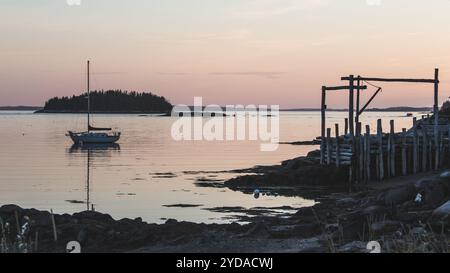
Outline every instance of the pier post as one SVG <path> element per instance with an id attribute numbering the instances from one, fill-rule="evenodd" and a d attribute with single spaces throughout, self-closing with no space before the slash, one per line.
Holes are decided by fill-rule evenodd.
<path id="1" fill-rule="evenodd" d="M 360 77 L 358 74 L 357 81 L 357 88 L 356 105 L 356 116 L 355 121 L 357 125 L 360 122 L 359 118 L 360 106 L 360 101 L 361 83 Z"/>
<path id="2" fill-rule="evenodd" d="M 327 128 L 327 137 L 326 141 L 327 145 L 327 165 L 331 165 L 332 154 L 332 150 L 331 135 L 331 128 Z"/>
<path id="3" fill-rule="evenodd" d="M 358 151 L 358 183 L 361 183 L 364 179 L 364 139 L 362 135 L 362 125 L 359 121 L 357 124 L 357 135 L 358 139 L 357 143 Z"/>
<path id="4" fill-rule="evenodd" d="M 395 158 L 396 149 L 395 140 L 395 131 L 394 120 L 391 120 L 390 123 L 390 127 L 389 142 L 388 146 L 389 152 L 388 157 L 389 155 L 389 161 L 390 167 L 389 165 L 390 172 L 389 176 L 395 177 L 396 173 Z"/>
<path id="5" fill-rule="evenodd" d="M 321 156 L 320 163 L 323 164 L 324 164 L 325 160 L 325 129 L 326 123 L 325 125 L 326 119 L 326 94 L 326 87 L 324 86 L 322 86 L 322 93 L 321 112 Z"/>
<path id="6" fill-rule="evenodd" d="M 349 122 L 348 118 L 345 118 L 345 124 L 344 131 L 344 135 L 347 135 L 348 134 L 349 126 Z"/>
<path id="7" fill-rule="evenodd" d="M 403 128 L 402 131 L 402 144 L 401 148 L 402 162 L 402 175 L 405 176 L 407 175 L 407 146 L 406 137 L 407 139 L 406 132 L 406 128 Z M 414 161 L 413 165 L 415 163 Z"/>
<path id="8" fill-rule="evenodd" d="M 448 126 L 448 143 L 447 141 L 448 145 L 448 164 L 450 168 L 450 123 Z"/>
<path id="9" fill-rule="evenodd" d="M 382 121 L 383 120 L 379 119 L 377 121 L 377 130 L 378 150 L 378 159 L 377 161 L 379 174 L 378 175 L 379 180 L 383 180 L 384 178 L 384 169 L 383 150 L 383 138 L 382 125 Z"/>
<path id="10" fill-rule="evenodd" d="M 427 137 L 427 132 L 424 126 L 423 125 L 422 132 L 422 143 L 423 141 L 422 150 L 422 171 L 425 172 L 427 171 L 427 158 L 428 150 L 427 146 L 428 142 Z"/>
<path id="11" fill-rule="evenodd" d="M 354 136 L 355 135 L 354 126 L 354 120 L 355 122 L 354 115 L 354 75 L 350 75 L 349 78 L 349 121 L 349 126 L 350 134 Z"/>
<path id="12" fill-rule="evenodd" d="M 336 123 L 335 126 L 336 142 L 336 167 L 340 167 L 340 151 L 339 134 L 339 124 Z"/>
<path id="13" fill-rule="evenodd" d="M 371 143 L 370 126 L 368 125 L 366 125 L 365 144 L 365 158 L 366 180 L 367 182 L 371 180 L 371 167 Z"/>
<path id="14" fill-rule="evenodd" d="M 418 144 L 419 146 L 418 140 L 417 123 L 417 119 L 415 116 L 413 119 L 413 174 L 416 174 L 418 170 Z"/>
<path id="15" fill-rule="evenodd" d="M 434 132 L 435 152 L 435 170 L 439 170 L 439 135 L 438 137 L 439 129 L 439 69 L 435 68 L 435 75 L 434 80 L 435 78 L 434 87 Z"/>

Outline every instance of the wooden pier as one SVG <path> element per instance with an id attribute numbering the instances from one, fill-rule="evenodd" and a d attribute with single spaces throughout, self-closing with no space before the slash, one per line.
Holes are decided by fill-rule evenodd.
<path id="1" fill-rule="evenodd" d="M 397 176 L 404 176 L 438 169 L 450 166 L 450 124 L 448 119 L 440 120 L 438 102 L 439 70 L 435 69 L 434 79 L 395 79 L 354 76 L 340 78 L 350 83 L 346 86 L 330 87 L 322 86 L 321 164 L 328 165 L 334 165 L 338 167 L 347 166 L 349 170 L 349 178 L 350 186 L 371 181 L 378 181 Z M 401 132 L 395 132 L 395 120 L 390 120 L 389 127 L 383 130 L 381 118 L 377 122 L 376 134 L 371 134 L 371 129 L 369 125 L 364 126 L 360 121 L 361 116 L 382 89 L 368 82 L 395 82 L 426 83 L 433 84 L 434 90 L 434 101 L 433 114 L 425 116 L 418 120 L 414 117 L 412 129 L 403 128 Z M 326 98 L 329 91 L 349 91 L 349 114 L 345 121 L 345 128 L 339 128 L 339 124 L 334 124 L 334 128 L 326 126 Z M 368 89 L 366 85 L 360 85 L 364 82 L 378 88 L 373 95 L 364 106 L 360 108 L 360 92 Z M 354 91 L 356 94 L 356 114 L 354 109 L 355 101 Z"/>

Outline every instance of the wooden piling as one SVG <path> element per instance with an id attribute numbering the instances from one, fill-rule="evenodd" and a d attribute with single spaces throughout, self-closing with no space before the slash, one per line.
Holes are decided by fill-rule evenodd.
<path id="1" fill-rule="evenodd" d="M 336 167 L 339 167 L 340 165 L 340 153 L 339 132 L 339 124 L 336 123 L 335 126 L 336 143 Z"/>
<path id="2" fill-rule="evenodd" d="M 414 117 L 413 122 L 413 174 L 416 174 L 418 171 L 418 145 L 419 145 L 418 141 L 417 122 L 417 118 Z"/>
<path id="3" fill-rule="evenodd" d="M 422 171 L 425 172 L 427 171 L 427 161 L 428 147 L 428 143 L 426 129 L 424 128 L 422 128 Z"/>
<path id="4" fill-rule="evenodd" d="M 354 136 L 355 131 L 354 130 L 354 75 L 350 75 L 349 78 L 349 121 L 349 128 L 350 134 Z"/>
<path id="5" fill-rule="evenodd" d="M 345 124 L 344 131 L 344 135 L 347 135 L 348 134 L 349 126 L 349 122 L 348 118 L 345 118 Z"/>
<path id="6" fill-rule="evenodd" d="M 383 150 L 383 140 L 382 125 L 382 121 L 383 120 L 379 119 L 377 121 L 377 130 L 378 150 L 378 169 L 379 173 L 378 174 L 378 178 L 379 180 L 383 180 L 384 178 L 384 169 Z"/>
<path id="7" fill-rule="evenodd" d="M 407 149 L 406 128 L 403 128 L 402 131 L 402 143 L 401 147 L 402 163 L 402 175 L 405 176 L 407 175 Z"/>
<path id="8" fill-rule="evenodd" d="M 357 124 L 358 140 L 357 142 L 358 146 L 358 167 L 359 171 L 358 176 L 358 182 L 361 183 L 364 179 L 364 139 L 362 135 L 362 125 L 359 121 Z"/>
<path id="9" fill-rule="evenodd" d="M 396 173 L 396 169 L 395 171 L 396 165 L 396 159 L 395 154 L 396 154 L 395 135 L 395 129 L 394 120 L 391 120 L 390 123 L 390 128 L 389 141 L 390 143 L 388 144 L 389 148 L 389 155 L 388 153 L 390 166 L 389 168 L 390 170 L 390 174 L 388 174 L 392 177 L 395 177 Z"/>
<path id="10" fill-rule="evenodd" d="M 327 145 L 326 143 L 327 149 L 327 165 L 331 165 L 331 154 L 332 152 L 331 147 L 332 149 L 331 144 L 332 146 L 331 139 L 331 128 L 327 128 L 327 137 L 326 141 Z"/>
<path id="11" fill-rule="evenodd" d="M 323 164 L 325 163 L 325 148 L 326 150 L 325 143 L 325 137 L 326 115 L 326 87 L 324 86 L 322 86 L 322 92 L 321 111 L 321 156 L 320 163 Z"/>
<path id="12" fill-rule="evenodd" d="M 433 108 L 434 114 L 434 134 L 435 154 L 435 170 L 439 170 L 439 146 L 440 146 L 438 133 L 439 135 L 439 90 L 438 92 L 439 84 L 439 69 L 435 68 L 435 72 L 434 81 L 435 79 L 434 86 L 434 110 Z"/>
<path id="13" fill-rule="evenodd" d="M 366 125 L 365 144 L 365 168 L 365 178 L 368 183 L 371 179 L 371 167 L 370 169 L 371 161 L 371 145 L 370 130 L 370 126 L 368 125 Z"/>

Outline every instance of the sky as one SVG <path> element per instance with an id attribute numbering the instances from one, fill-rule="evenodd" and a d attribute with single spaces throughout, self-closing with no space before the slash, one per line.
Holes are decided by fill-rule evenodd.
<path id="1" fill-rule="evenodd" d="M 87 59 L 92 61 L 92 89 L 115 89 L 149 91 L 166 97 L 174 104 L 193 104 L 194 96 L 202 96 L 205 104 L 279 105 L 283 108 L 320 107 L 320 91 L 322 85 L 344 85 L 340 78 L 351 74 L 372 77 L 406 77 L 433 78 L 435 68 L 440 68 L 441 77 L 440 94 L 441 102 L 449 96 L 450 65 L 449 0 L 254 0 L 0 0 L 0 105 L 43 105 L 49 97 L 79 94 L 85 90 Z M 433 102 L 433 86 L 425 84 L 376 84 L 383 86 L 383 93 L 373 102 L 373 107 L 404 106 L 430 106 Z M 347 92 L 334 92 L 327 103 L 330 108 L 347 107 Z M 364 101 L 375 91 L 372 87 L 362 95 Z"/>

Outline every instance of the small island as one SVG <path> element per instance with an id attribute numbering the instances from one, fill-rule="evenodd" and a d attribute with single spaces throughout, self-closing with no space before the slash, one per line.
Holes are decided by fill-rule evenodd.
<path id="1" fill-rule="evenodd" d="M 156 95 L 152 93 L 116 90 L 98 91 L 90 91 L 90 107 L 91 113 L 116 113 L 120 114 L 131 113 L 141 113 L 145 114 L 160 113 L 170 113 L 173 106 L 165 97 Z M 87 112 L 87 92 L 80 95 L 69 97 L 55 97 L 47 101 L 43 109 L 36 111 L 36 113 L 83 113 Z"/>

